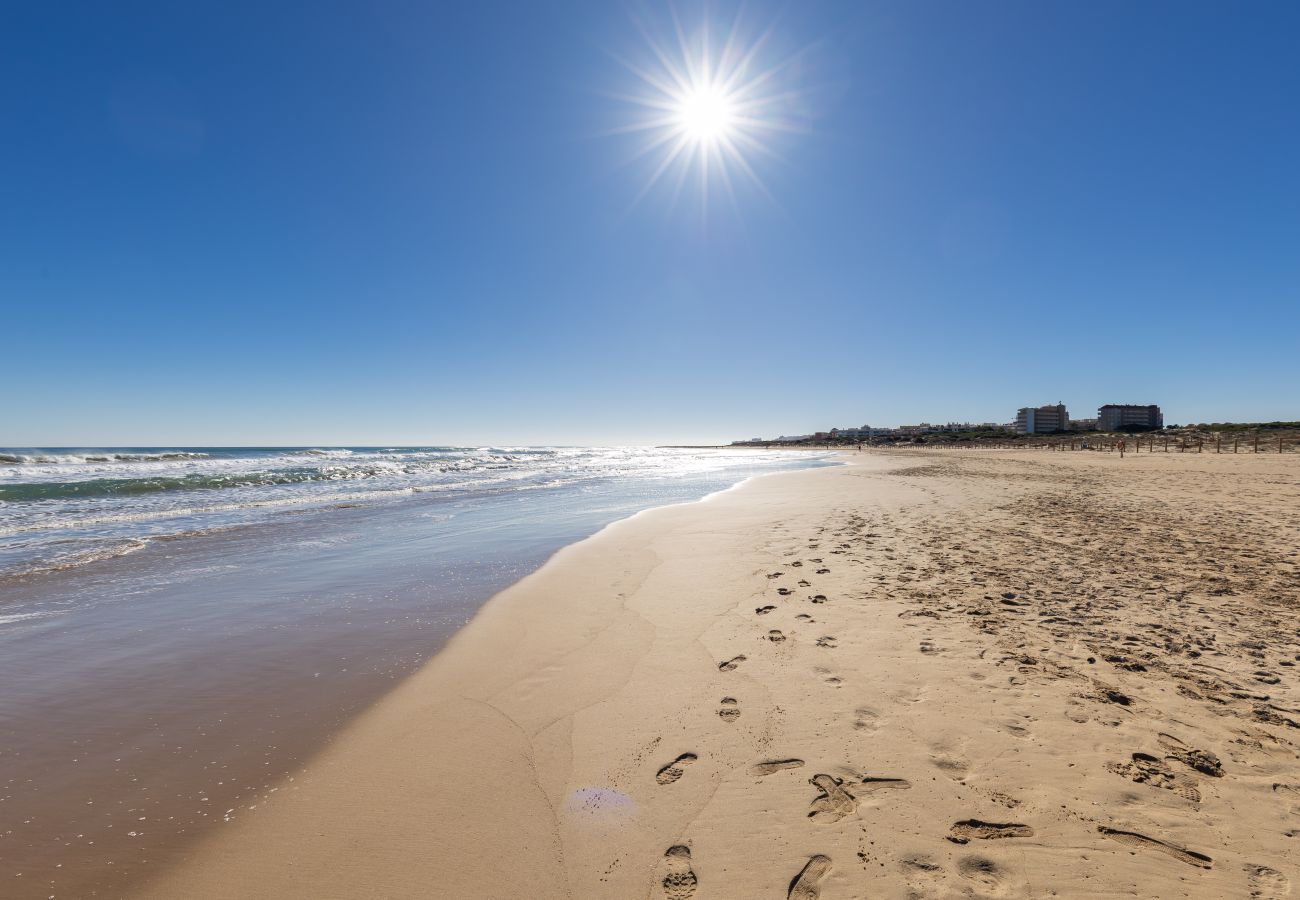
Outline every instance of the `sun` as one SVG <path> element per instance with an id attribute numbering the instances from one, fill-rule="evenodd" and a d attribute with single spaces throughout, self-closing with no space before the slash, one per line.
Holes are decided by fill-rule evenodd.
<path id="1" fill-rule="evenodd" d="M 677 105 L 675 112 L 678 126 L 684 135 L 695 141 L 705 143 L 728 139 L 736 123 L 736 101 L 719 85 L 702 85 L 683 95 Z"/>
<path id="2" fill-rule="evenodd" d="M 611 54 L 637 79 L 635 89 L 610 93 L 631 116 L 626 125 L 610 129 L 609 133 L 635 135 L 638 141 L 630 161 L 646 161 L 649 176 L 634 205 L 659 184 L 671 183 L 671 203 L 676 204 L 690 176 L 694 174 L 702 206 L 707 206 L 710 195 L 718 193 L 736 203 L 738 182 L 744 182 L 773 200 L 759 173 L 760 163 L 780 158 L 773 147 L 781 133 L 804 131 L 799 114 L 806 98 L 794 83 L 800 52 L 773 62 L 769 47 L 774 29 L 747 38 L 739 19 L 720 29 L 703 19 L 694 31 L 686 30 L 674 12 L 666 27 L 656 30 L 648 22 L 636 21 L 646 45 L 638 55 Z"/>

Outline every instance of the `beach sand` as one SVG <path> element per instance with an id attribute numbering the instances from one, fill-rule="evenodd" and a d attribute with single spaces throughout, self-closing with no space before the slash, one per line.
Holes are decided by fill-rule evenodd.
<path id="1" fill-rule="evenodd" d="M 1013 897 L 1282 897 L 1300 875 L 1292 848 L 1300 841 L 1300 691 L 1300 456 L 943 451 L 846 454 L 847 466 L 760 477 L 705 501 L 643 512 L 559 553 L 540 570 L 492 599 L 443 652 L 350 726 L 287 784 L 135 895 L 152 898 L 824 898 L 986 896 Z"/>

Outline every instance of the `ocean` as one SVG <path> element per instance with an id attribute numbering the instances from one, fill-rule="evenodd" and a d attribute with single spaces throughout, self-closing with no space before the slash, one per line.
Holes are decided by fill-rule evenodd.
<path id="1" fill-rule="evenodd" d="M 218 448 L 0 449 L 0 578 L 71 568 L 143 550 L 152 540 L 190 536 L 270 520 L 285 512 L 416 499 L 428 508 L 541 491 L 552 501 L 564 493 L 628 497 L 631 507 L 689 499 L 754 473 L 804 463 L 779 452 L 670 450 L 619 448 L 453 447 L 351 448 Z"/>
<path id="2" fill-rule="evenodd" d="M 763 473 L 832 464 L 828 456 L 786 450 L 506 447 L 139 448 L 0 449 L 0 803 L 13 830 L 0 845 L 0 876 L 17 897 L 111 895 L 182 853 L 188 842 L 245 814 L 348 720 L 430 657 L 491 595 L 536 568 L 558 549 L 643 509 L 698 499 Z"/>

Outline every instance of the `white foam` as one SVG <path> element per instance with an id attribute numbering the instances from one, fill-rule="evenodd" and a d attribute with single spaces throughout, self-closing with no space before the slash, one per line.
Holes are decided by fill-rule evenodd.
<path id="1" fill-rule="evenodd" d="M 50 617 L 56 614 L 52 612 L 34 612 L 26 613 L 0 614 L 0 626 L 11 624 L 17 622 Z"/>

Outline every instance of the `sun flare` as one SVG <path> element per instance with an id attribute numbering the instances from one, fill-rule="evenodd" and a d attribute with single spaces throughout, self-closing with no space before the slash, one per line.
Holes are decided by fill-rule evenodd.
<path id="1" fill-rule="evenodd" d="M 778 158 L 773 145 L 780 133 L 805 130 L 797 123 L 805 98 L 791 83 L 798 54 L 773 63 L 768 60 L 771 28 L 749 40 L 742 34 L 739 19 L 728 28 L 711 28 L 707 20 L 689 34 L 673 15 L 667 41 L 659 39 L 645 23 L 638 23 L 647 45 L 639 57 L 617 57 L 639 82 L 635 92 L 615 94 L 616 99 L 630 104 L 634 120 L 613 132 L 640 136 L 632 160 L 648 160 L 649 178 L 635 201 L 639 202 L 657 183 L 672 182 L 671 199 L 676 204 L 689 174 L 696 175 L 702 206 L 718 188 L 735 204 L 737 198 L 736 181 L 741 181 L 771 197 L 759 174 L 758 160 Z"/>

